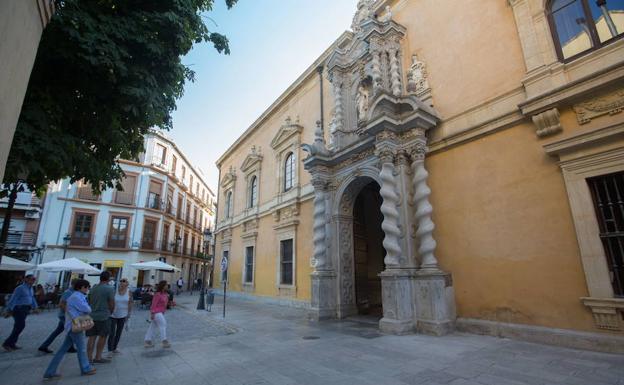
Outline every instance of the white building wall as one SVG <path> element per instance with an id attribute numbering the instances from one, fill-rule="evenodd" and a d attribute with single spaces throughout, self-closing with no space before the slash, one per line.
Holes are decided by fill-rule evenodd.
<path id="1" fill-rule="evenodd" d="M 77 210 L 97 211 L 92 248 L 82 248 L 69 246 L 66 251 L 66 258 L 74 257 L 92 263 L 98 263 L 104 265 L 105 261 L 118 260 L 124 261 L 121 277 L 128 278 L 133 287 L 137 283 L 138 271 L 130 267 L 132 263 L 162 259 L 181 268 L 184 263 L 183 271 L 178 273 L 150 274 L 146 273 L 144 283 L 154 283 L 161 278 L 171 282 L 182 276 L 185 282 L 194 277 L 194 268 L 201 260 L 165 252 L 145 251 L 139 249 L 142 243 L 144 219 L 146 215 L 158 218 L 158 226 L 155 233 L 156 246 L 160 247 L 163 237 L 168 238 L 167 245 L 173 241 L 175 228 L 179 226 L 183 232 L 188 228 L 187 222 L 180 223 L 161 212 L 145 209 L 149 194 L 150 179 L 157 179 L 162 182 L 161 201 L 166 204 L 169 185 L 173 186 L 173 204 L 177 207 L 177 197 L 180 192 L 184 194 L 184 203 L 181 209 L 186 213 L 186 205 L 192 201 L 167 173 L 171 166 L 173 153 L 177 158 L 177 174 L 179 179 L 182 165 L 187 169 L 186 179 L 187 183 L 191 172 L 195 183 L 199 181 L 208 196 L 204 201 L 214 202 L 214 195 L 200 177 L 198 181 L 198 174 L 173 143 L 166 140 L 159 135 L 148 135 L 145 146 L 144 164 L 124 162 L 120 163 L 125 172 L 137 174 L 137 183 L 135 189 L 134 206 L 125 206 L 114 203 L 115 193 L 114 189 L 108 189 L 102 193 L 100 202 L 77 199 L 78 184 L 70 184 L 68 179 L 50 185 L 42 217 L 37 245 L 47 245 L 43 255 L 43 262 L 50 261 L 63 258 L 63 238 L 72 232 L 73 213 Z M 110 218 L 113 213 L 124 213 L 131 217 L 128 233 L 128 248 L 123 250 L 111 250 L 107 248 Z M 162 144 L 167 148 L 166 171 L 151 165 L 156 142 Z M 212 213 L 193 202 L 203 212 L 209 223 L 214 223 L 214 207 Z M 170 223 L 169 234 L 163 234 L 163 225 L 165 220 Z M 195 247 L 202 242 L 201 236 L 197 233 Z M 94 283 L 98 277 L 85 277 Z M 191 246 L 191 238 L 189 234 L 187 248 Z"/>

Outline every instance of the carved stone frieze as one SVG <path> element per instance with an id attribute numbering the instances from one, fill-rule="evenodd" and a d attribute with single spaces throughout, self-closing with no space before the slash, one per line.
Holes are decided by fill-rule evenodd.
<path id="1" fill-rule="evenodd" d="M 585 124 L 589 122 L 593 119 L 605 115 L 613 115 L 621 112 L 624 108 L 624 89 L 619 89 L 612 92 L 595 98 L 589 101 L 577 104 L 573 108 L 576 113 L 579 124 Z"/>
<path id="2" fill-rule="evenodd" d="M 532 121 L 536 126 L 536 133 L 538 137 L 543 137 L 555 134 L 562 131 L 559 112 L 557 108 L 553 108 L 545 111 L 532 117 Z"/>

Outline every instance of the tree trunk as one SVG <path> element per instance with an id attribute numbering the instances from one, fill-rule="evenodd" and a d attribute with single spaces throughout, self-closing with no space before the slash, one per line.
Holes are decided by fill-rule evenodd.
<path id="1" fill-rule="evenodd" d="M 3 222 L 2 229 L 0 233 L 0 264 L 5 250 L 5 245 L 8 237 L 8 233 L 13 209 L 15 204 L 20 183 L 16 181 L 13 185 L 10 191 L 8 203 Z"/>

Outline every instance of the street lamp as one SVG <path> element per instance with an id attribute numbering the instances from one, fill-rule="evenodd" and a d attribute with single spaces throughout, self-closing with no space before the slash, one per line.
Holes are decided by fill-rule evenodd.
<path id="1" fill-rule="evenodd" d="M 71 240 L 71 236 L 69 234 L 65 234 L 67 235 L 63 238 L 63 246 L 64 250 L 63 255 L 63 259 L 67 258 L 66 257 L 66 252 L 68 247 Z"/>
<path id="2" fill-rule="evenodd" d="M 66 255 L 67 249 L 71 240 L 71 236 L 69 234 L 65 234 L 67 235 L 63 238 L 63 261 L 66 257 Z M 63 287 L 65 284 L 65 278 L 66 272 L 61 272 L 59 276 L 59 286 Z"/>

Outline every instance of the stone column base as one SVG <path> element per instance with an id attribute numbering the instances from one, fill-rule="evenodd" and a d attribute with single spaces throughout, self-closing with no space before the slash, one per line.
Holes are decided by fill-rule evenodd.
<path id="1" fill-rule="evenodd" d="M 311 274 L 311 303 L 308 315 L 308 319 L 317 321 L 327 319 L 331 319 L 336 318 L 337 314 L 336 305 L 336 273 L 333 271 L 316 271 Z"/>
<path id="2" fill-rule="evenodd" d="M 439 270 L 419 270 L 414 279 L 414 297 L 416 301 L 415 311 L 416 329 L 418 332 L 440 336 L 451 333 L 455 330 L 455 323 L 456 315 L 454 295 L 454 290 L 452 284 L 452 278 L 450 274 Z"/>
<path id="3" fill-rule="evenodd" d="M 392 334 L 404 334 L 414 332 L 416 324 L 414 314 L 414 291 L 412 290 L 416 269 L 387 269 L 378 275 L 381 276 L 382 286 L 383 318 L 379 321 L 380 331 Z"/>

